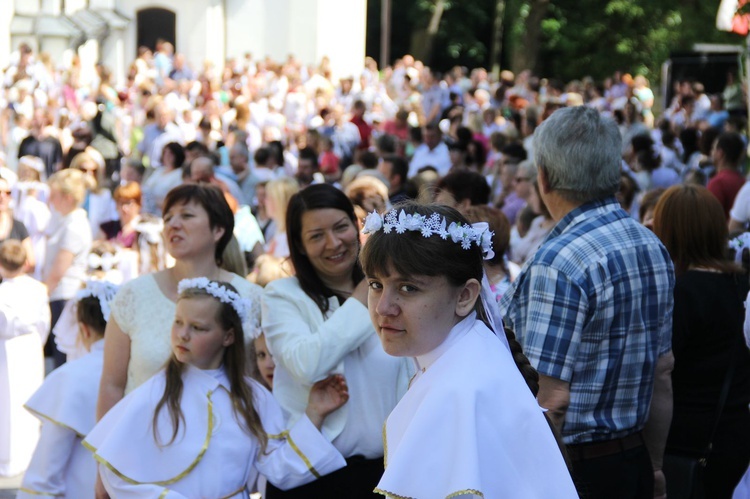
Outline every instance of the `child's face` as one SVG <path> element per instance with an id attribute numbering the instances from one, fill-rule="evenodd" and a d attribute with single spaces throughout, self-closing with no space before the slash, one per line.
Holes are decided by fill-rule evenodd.
<path id="1" fill-rule="evenodd" d="M 367 276 L 369 285 L 368 304 L 371 318 L 386 353 L 395 356 L 419 356 L 432 351 L 444 341 L 450 331 L 466 314 L 459 303 L 464 287 L 456 287 L 451 285 L 445 276 L 415 276 L 409 277 L 397 275 L 394 270 L 387 275 Z"/>
<path id="2" fill-rule="evenodd" d="M 171 339 L 173 352 L 178 361 L 190 364 L 200 369 L 217 369 L 221 366 L 224 350 L 234 342 L 234 330 L 225 331 L 216 319 L 220 303 L 212 297 L 196 297 L 194 298 L 182 298 L 177 303 L 174 321 L 172 327 Z"/>
<path id="3" fill-rule="evenodd" d="M 254 344 L 256 355 L 256 360 L 258 368 L 263 379 L 270 388 L 273 388 L 273 381 L 275 365 L 273 358 L 267 347 L 264 335 L 262 335 L 254 340 Z"/>

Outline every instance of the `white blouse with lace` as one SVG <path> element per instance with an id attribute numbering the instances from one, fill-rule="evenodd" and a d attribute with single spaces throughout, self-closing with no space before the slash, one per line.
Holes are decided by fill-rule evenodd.
<path id="1" fill-rule="evenodd" d="M 119 291 L 112 304 L 112 314 L 120 328 L 130 339 L 130 357 L 128 365 L 125 394 L 130 392 L 158 372 L 164 365 L 171 355 L 170 333 L 175 312 L 176 304 L 165 296 L 160 289 L 152 273 L 126 283 Z M 260 303 L 261 288 L 235 274 L 230 284 L 235 287 L 242 296 L 250 299 L 255 303 Z M 250 336 L 246 334 L 245 341 L 247 345 L 251 340 Z"/>

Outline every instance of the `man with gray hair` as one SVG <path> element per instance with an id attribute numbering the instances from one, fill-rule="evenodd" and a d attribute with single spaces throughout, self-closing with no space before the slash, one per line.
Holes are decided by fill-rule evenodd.
<path id="1" fill-rule="evenodd" d="M 500 302 L 507 325 L 515 330 L 528 358 L 540 374 L 539 401 L 561 433 L 573 465 L 573 476 L 583 498 L 649 498 L 663 496 L 665 484 L 661 466 L 671 415 L 671 339 L 674 274 L 669 254 L 656 237 L 622 210 L 615 197 L 619 185 L 621 138 L 615 122 L 590 108 L 578 107 L 557 110 L 535 130 L 533 146 L 541 197 L 557 224 Z"/>

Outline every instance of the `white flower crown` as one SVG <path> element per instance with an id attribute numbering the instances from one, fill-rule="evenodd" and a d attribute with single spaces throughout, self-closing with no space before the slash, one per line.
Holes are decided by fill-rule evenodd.
<path id="1" fill-rule="evenodd" d="M 480 247 L 485 260 L 493 258 L 492 239 L 493 233 L 489 229 L 489 225 L 485 222 L 480 222 L 469 225 L 453 222 L 448 225 L 446 219 L 438 213 L 432 213 L 429 217 L 418 213 L 408 214 L 402 209 L 398 214 L 392 208 L 384 217 L 375 211 L 367 215 L 362 233 L 367 234 L 381 230 L 387 234 L 394 230 L 398 234 L 402 234 L 408 231 L 416 231 L 421 232 L 422 236 L 428 238 L 436 234 L 446 241 L 449 236 L 454 243 L 460 243 L 463 249 L 470 249 L 473 243 Z"/>
<path id="2" fill-rule="evenodd" d="M 750 232 L 745 232 L 729 241 L 728 247 L 735 250 L 735 259 L 736 263 L 742 263 L 742 254 L 744 249 L 750 247 Z"/>
<path id="3" fill-rule="evenodd" d="M 108 323 L 111 313 L 110 303 L 114 298 L 119 288 L 118 286 L 106 281 L 91 280 L 86 283 L 85 287 L 76 293 L 76 302 L 77 302 L 84 298 L 91 297 L 97 298 L 104 320 Z"/>
<path id="4" fill-rule="evenodd" d="M 87 260 L 88 268 L 92 270 L 100 269 L 106 272 L 111 270 L 119 263 L 119 259 L 117 255 L 105 251 L 101 256 L 95 253 L 89 253 Z"/>
<path id="5" fill-rule="evenodd" d="M 210 295 L 222 302 L 231 305 L 238 315 L 243 326 L 244 333 L 254 338 L 259 335 L 259 329 L 255 323 L 252 312 L 253 308 L 253 304 L 250 299 L 244 298 L 236 292 L 221 286 L 218 282 L 212 281 L 205 277 L 197 277 L 199 278 L 185 279 L 181 280 L 178 285 L 178 294 L 182 294 L 184 290 L 196 288 L 204 290 Z"/>

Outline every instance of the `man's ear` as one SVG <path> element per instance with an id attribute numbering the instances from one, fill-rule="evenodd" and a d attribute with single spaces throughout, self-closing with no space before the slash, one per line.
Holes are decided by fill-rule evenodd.
<path id="1" fill-rule="evenodd" d="M 468 280 L 460 291 L 456 305 L 456 315 L 463 317 L 467 316 L 474 309 L 476 302 L 480 295 L 481 285 L 478 280 L 473 278 Z"/>
<path id="2" fill-rule="evenodd" d="M 546 169 L 540 166 L 537 171 L 537 178 L 539 187 L 541 192 L 548 194 L 551 190 L 549 184 L 549 180 L 546 171 Z"/>

